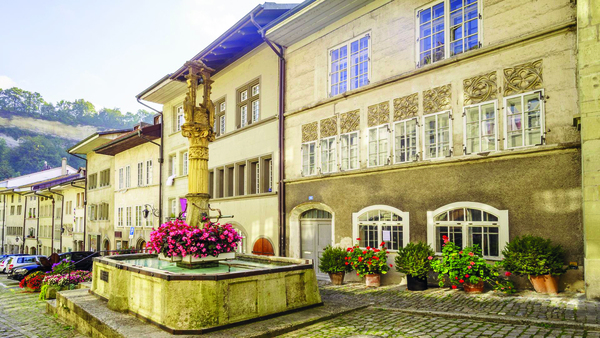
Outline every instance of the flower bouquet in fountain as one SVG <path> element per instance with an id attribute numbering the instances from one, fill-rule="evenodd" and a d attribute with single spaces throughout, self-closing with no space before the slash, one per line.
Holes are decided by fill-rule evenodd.
<path id="1" fill-rule="evenodd" d="M 159 259 L 177 262 L 181 266 L 190 268 L 201 267 L 205 267 L 211 265 L 218 265 L 218 260 L 235 258 L 235 252 L 242 238 L 231 224 L 223 224 L 213 223 L 208 221 L 204 224 L 200 226 L 191 226 L 180 220 L 175 220 L 162 224 L 158 229 L 151 232 L 149 241 L 146 246 L 152 252 L 159 254 Z M 206 217 L 202 220 L 206 221 Z"/>

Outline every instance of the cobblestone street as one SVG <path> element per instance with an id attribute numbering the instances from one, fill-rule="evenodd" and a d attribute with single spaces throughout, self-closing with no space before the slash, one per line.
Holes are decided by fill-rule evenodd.
<path id="1" fill-rule="evenodd" d="M 39 293 L 25 293 L 18 287 L 18 283 L 7 279 L 5 275 L 0 275 L 0 337 L 82 337 L 69 327 L 60 323 L 51 316 L 46 315 L 45 311 L 46 307 L 45 302 L 38 300 Z"/>

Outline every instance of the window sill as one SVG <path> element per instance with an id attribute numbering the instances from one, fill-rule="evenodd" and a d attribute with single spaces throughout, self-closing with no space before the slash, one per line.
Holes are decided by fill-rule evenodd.
<path id="1" fill-rule="evenodd" d="M 215 137 L 215 141 L 226 138 L 230 136 L 253 128 L 264 124 L 277 119 L 277 115 L 273 115 L 260 120 L 257 122 L 252 123 L 244 127 L 238 128 L 232 131 L 227 132 L 219 136 Z"/>
<path id="2" fill-rule="evenodd" d="M 224 202 L 234 200 L 244 199 L 253 198 L 259 198 L 273 196 L 277 195 L 277 192 L 269 192 L 267 193 L 251 194 L 227 197 L 223 197 L 210 199 L 210 201 L 215 202 Z"/>

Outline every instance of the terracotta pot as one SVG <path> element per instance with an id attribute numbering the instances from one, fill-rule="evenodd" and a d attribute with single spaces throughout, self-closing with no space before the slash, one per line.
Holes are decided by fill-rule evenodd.
<path id="1" fill-rule="evenodd" d="M 427 278 L 414 277 L 410 275 L 407 275 L 407 289 L 411 291 L 420 291 L 427 290 L 428 286 L 427 285 Z"/>
<path id="2" fill-rule="evenodd" d="M 558 282 L 559 278 L 558 276 L 546 275 L 545 282 L 546 289 L 548 294 L 557 294 L 558 292 Z"/>
<path id="3" fill-rule="evenodd" d="M 366 286 L 369 287 L 379 287 L 380 285 L 380 274 L 369 274 L 367 275 L 366 276 Z"/>
<path id="4" fill-rule="evenodd" d="M 329 273 L 330 280 L 333 285 L 342 285 L 345 274 L 344 272 L 338 272 L 336 273 Z"/>
<path id="5" fill-rule="evenodd" d="M 538 276 L 530 276 L 529 278 L 536 292 L 541 293 L 547 293 L 547 288 L 545 279 L 545 275 L 540 275 Z"/>
<path id="6" fill-rule="evenodd" d="M 470 293 L 482 293 L 484 290 L 484 283 L 482 280 L 475 284 L 474 284 L 466 282 L 463 284 L 463 288 L 465 292 Z"/>

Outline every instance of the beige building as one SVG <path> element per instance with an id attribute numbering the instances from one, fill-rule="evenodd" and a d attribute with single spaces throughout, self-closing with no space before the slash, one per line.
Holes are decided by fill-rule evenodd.
<path id="1" fill-rule="evenodd" d="M 222 219 L 221 222 L 230 222 L 243 233 L 244 239 L 240 251 L 271 255 L 279 255 L 279 224 L 277 187 L 279 158 L 278 145 L 278 123 L 280 76 L 278 55 L 262 39 L 258 31 L 260 26 L 264 26 L 294 6 L 266 3 L 258 6 L 192 59 L 202 61 L 214 70 L 211 98 L 215 106 L 215 130 L 218 136 L 209 146 L 209 157 L 211 208 L 220 210 L 225 215 L 233 215 L 232 219 Z M 186 87 L 181 78 L 172 78 L 168 75 L 138 95 L 138 99 L 163 104 L 164 181 L 163 212 L 166 217 L 178 217 L 187 203 L 183 200 L 188 191 L 187 140 L 181 135 L 181 126 L 184 122 L 183 103 Z M 203 90 L 200 85 L 199 94 Z"/>
<path id="2" fill-rule="evenodd" d="M 96 154 L 112 156 L 114 160 L 115 175 L 114 186 L 114 198 L 112 210 L 114 223 L 115 240 L 113 248 L 117 250 L 133 248 L 140 249 L 145 249 L 145 244 L 149 237 L 151 231 L 159 225 L 160 205 L 160 180 L 161 168 L 159 159 L 161 124 L 150 125 L 143 123 L 134 128 L 132 132 L 123 135 L 95 149 Z M 133 228 L 133 234 L 129 231 Z"/>
<path id="3" fill-rule="evenodd" d="M 529 234 L 544 236 L 565 247 L 568 261 L 578 265 L 562 279 L 573 289 L 584 289 L 584 274 L 591 279 L 584 257 L 596 251 L 593 244 L 583 251 L 581 134 L 573 123 L 583 107 L 578 100 L 578 56 L 593 64 L 598 47 L 597 20 L 586 6 L 598 1 L 584 1 L 579 13 L 571 0 L 511 1 L 460 1 L 318 0 L 305 2 L 265 28 L 267 40 L 286 47 L 285 160 L 286 239 L 290 256 L 317 259 L 324 245 L 332 243 L 350 247 L 360 237 L 360 246 L 377 246 L 383 240 L 392 253 L 410 241 L 424 241 L 440 253 L 442 236 L 446 235 L 462 246 L 479 244 L 488 260 L 500 260 L 505 243 L 516 237 Z M 578 51 L 577 14 L 590 26 L 586 34 L 589 51 Z M 589 90 L 581 100 L 588 99 L 588 110 L 598 112 L 598 90 L 591 91 L 593 74 L 583 83 Z M 590 133 L 590 160 L 597 157 L 597 135 Z M 587 220 L 589 238 L 597 238 L 597 224 Z M 403 277 L 394 272 L 384 276 L 384 283 L 398 282 Z M 600 283 L 587 284 L 589 295 L 596 297 Z M 596 219 L 594 204 L 590 204 L 588 220 Z M 590 192 L 598 187 L 590 172 Z"/>
<path id="4" fill-rule="evenodd" d="M 87 251 L 114 250 L 115 237 L 114 224 L 115 165 L 113 156 L 95 153 L 94 149 L 115 139 L 125 133 L 133 131 L 130 129 L 125 130 L 114 130 L 96 133 L 83 140 L 69 149 L 68 153 L 80 156 L 85 155 L 87 178 L 85 194 L 83 199 L 84 217 L 84 223 L 83 234 L 79 233 L 73 236 L 83 239 L 83 246 Z"/>

